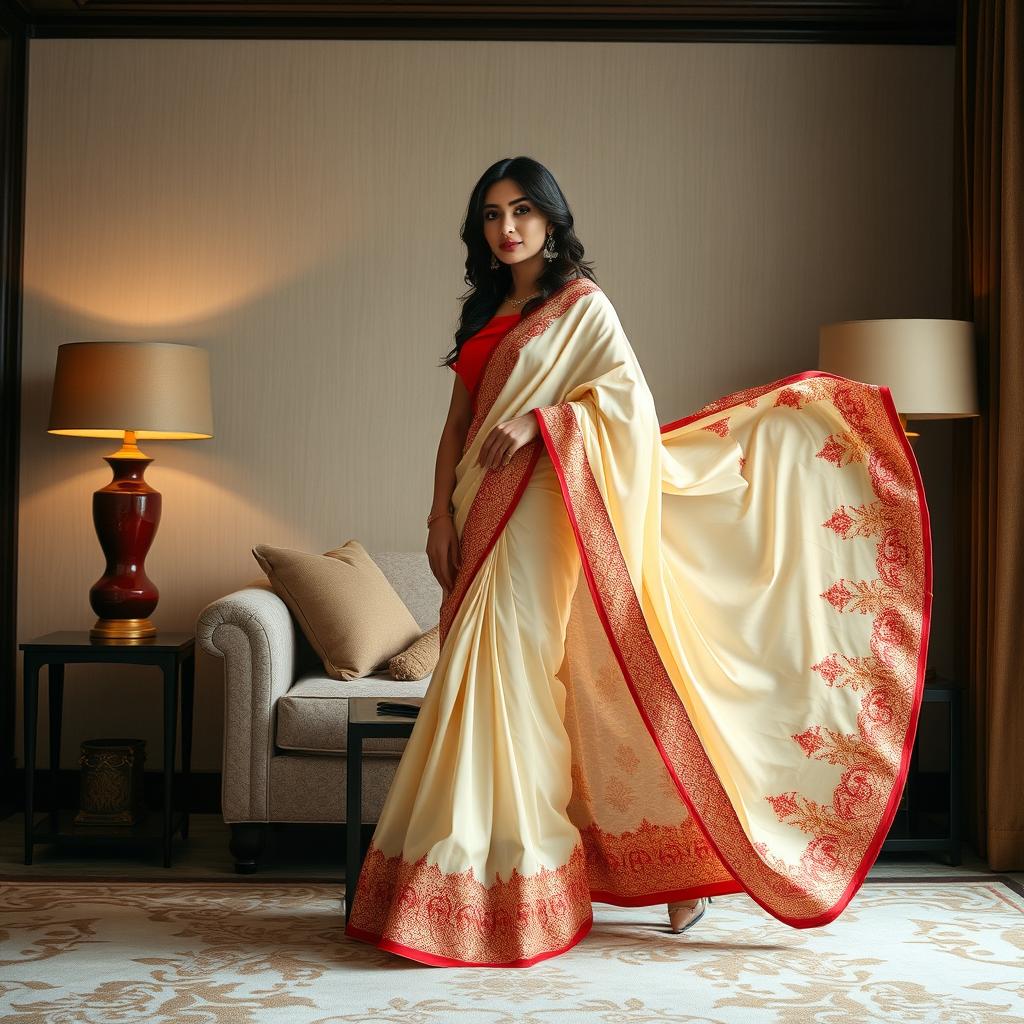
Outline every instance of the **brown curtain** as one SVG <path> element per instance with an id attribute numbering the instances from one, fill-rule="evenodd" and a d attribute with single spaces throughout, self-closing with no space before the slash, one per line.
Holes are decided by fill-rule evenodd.
<path id="1" fill-rule="evenodd" d="M 955 424 L 958 508 L 956 541 L 957 573 L 958 674 L 966 684 L 965 725 L 967 837 L 993 870 L 1024 870 L 1024 662 L 1024 474 L 1024 98 L 1024 20 L 1018 0 L 961 0 L 958 7 L 954 197 L 954 317 L 976 323 L 981 417 Z"/>

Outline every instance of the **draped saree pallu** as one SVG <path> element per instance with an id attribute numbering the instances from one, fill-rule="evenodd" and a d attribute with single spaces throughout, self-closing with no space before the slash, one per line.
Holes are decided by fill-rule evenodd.
<path id="1" fill-rule="evenodd" d="M 502 337 L 484 367 L 452 497 L 463 562 L 440 608 L 440 656 L 358 878 L 346 935 L 419 961 L 439 965 L 525 966 L 566 951 L 588 934 L 594 901 L 635 906 L 742 891 L 778 920 L 797 928 L 825 925 L 841 914 L 873 864 L 900 800 L 920 708 L 931 604 L 931 549 L 927 507 L 920 475 L 887 389 L 812 370 L 723 397 L 685 418 L 660 426 L 648 386 L 611 303 L 597 285 L 584 278 L 567 283 Z M 474 463 L 493 426 L 532 411 L 540 434 L 493 472 Z"/>

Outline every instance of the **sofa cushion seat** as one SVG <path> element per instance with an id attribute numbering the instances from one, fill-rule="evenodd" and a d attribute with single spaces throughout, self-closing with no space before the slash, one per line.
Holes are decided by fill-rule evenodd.
<path id="1" fill-rule="evenodd" d="M 386 670 L 350 680 L 335 680 L 324 675 L 322 668 L 299 676 L 286 694 L 279 698 L 276 707 L 276 746 L 284 751 L 344 755 L 347 750 L 348 698 L 370 696 L 394 698 L 424 696 L 432 675 L 413 681 L 395 681 Z M 405 737 L 371 737 L 363 740 L 363 752 L 400 754 L 407 741 Z"/>

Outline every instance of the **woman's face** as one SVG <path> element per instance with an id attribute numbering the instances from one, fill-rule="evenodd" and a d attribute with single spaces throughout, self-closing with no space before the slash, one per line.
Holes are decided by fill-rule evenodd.
<path id="1" fill-rule="evenodd" d="M 492 184 L 485 194 L 482 214 L 484 236 L 491 250 L 499 260 L 511 265 L 521 263 L 536 257 L 541 259 L 540 252 L 545 243 L 548 221 L 529 199 L 525 198 L 523 190 L 516 181 L 505 179 Z M 511 248 L 503 248 L 502 243 L 508 240 L 518 243 Z"/>

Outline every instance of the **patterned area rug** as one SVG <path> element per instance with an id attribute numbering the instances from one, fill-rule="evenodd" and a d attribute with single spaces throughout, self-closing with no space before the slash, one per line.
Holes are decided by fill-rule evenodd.
<path id="1" fill-rule="evenodd" d="M 130 1021 L 183 1024 L 388 1024 L 562 1024 L 566 1021 L 609 1024 L 781 1022 L 941 1022 L 945 1024 L 1019 1024 L 1024 1015 L 1024 896 L 1012 880 L 995 876 L 945 880 L 889 880 L 866 883 L 838 920 L 823 928 L 796 930 L 780 924 L 744 895 L 718 896 L 703 919 L 684 936 L 670 934 L 664 907 L 620 908 L 596 903 L 593 931 L 568 953 L 522 970 L 426 967 L 344 937 L 340 885 L 276 883 L 0 882 L 0 1019 L 7 1024 L 107 1024 Z"/>

